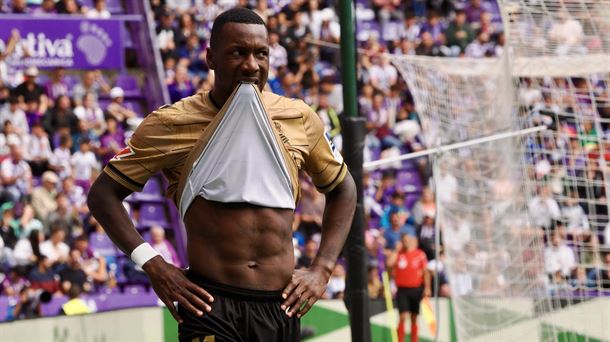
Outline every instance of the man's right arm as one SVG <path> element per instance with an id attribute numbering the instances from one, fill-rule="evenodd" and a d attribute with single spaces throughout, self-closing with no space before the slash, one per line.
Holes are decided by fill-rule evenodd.
<path id="1" fill-rule="evenodd" d="M 92 186 L 88 195 L 87 201 L 90 211 L 107 233 L 111 239 L 125 254 L 130 255 L 135 248 L 145 242 L 134 226 L 122 202 L 132 191 L 119 183 L 106 174 L 102 172 Z M 200 316 L 205 312 L 209 312 L 212 308 L 207 304 L 213 301 L 212 296 L 186 278 L 183 270 L 165 262 L 161 256 L 157 255 L 145 263 L 142 267 L 147 274 L 156 293 L 165 304 L 178 322 L 182 321 L 173 303 L 176 302 L 194 314 Z"/>

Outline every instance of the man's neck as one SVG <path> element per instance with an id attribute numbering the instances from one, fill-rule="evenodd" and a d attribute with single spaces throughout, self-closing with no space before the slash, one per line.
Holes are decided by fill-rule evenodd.
<path id="1" fill-rule="evenodd" d="M 220 110 L 228 98 L 228 96 L 221 96 L 217 95 L 218 92 L 213 89 L 208 94 L 210 100 L 215 107 L 219 110 Z"/>

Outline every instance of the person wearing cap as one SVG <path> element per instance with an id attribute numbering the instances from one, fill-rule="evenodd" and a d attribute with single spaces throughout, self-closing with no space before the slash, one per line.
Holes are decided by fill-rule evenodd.
<path id="1" fill-rule="evenodd" d="M 46 97 L 45 93 L 44 88 L 36 82 L 39 72 L 38 68 L 34 66 L 29 66 L 24 72 L 24 81 L 15 88 L 12 93 L 20 97 L 23 102 L 27 102 L 31 99 L 37 99 L 40 101 L 46 101 Z"/>
<path id="2" fill-rule="evenodd" d="M 57 204 L 56 200 L 57 192 L 57 187 L 59 179 L 57 175 L 52 171 L 47 171 L 42 174 L 42 184 L 34 189 L 32 193 L 32 199 L 31 203 L 36 217 L 46 225 L 49 223 L 48 218 L 49 214 L 57 209 Z"/>
<path id="3" fill-rule="evenodd" d="M 418 342 L 418 332 L 417 317 L 419 313 L 420 303 L 423 298 L 431 296 L 431 275 L 427 268 L 428 260 L 425 253 L 418 247 L 418 239 L 412 231 L 401 235 L 401 242 L 396 244 L 395 248 L 388 257 L 387 264 L 389 269 L 394 269 L 394 280 L 398 290 L 397 294 L 398 308 L 400 314 L 398 330 L 398 337 L 399 341 L 404 341 L 405 337 L 405 333 L 404 324 L 408 317 L 410 318 L 411 326 L 410 334 L 412 342 Z"/>
<path id="4" fill-rule="evenodd" d="M 110 161 L 93 185 L 88 197 L 89 209 L 115 243 L 145 271 L 156 293 L 179 324 L 179 340 L 266 341 L 298 341 L 300 337 L 300 319 L 324 293 L 348 234 L 356 204 L 356 187 L 343 159 L 324 133 L 324 126 L 315 112 L 301 100 L 287 98 L 265 91 L 269 68 L 269 42 L 266 24 L 255 12 L 242 7 L 236 7 L 219 15 L 214 22 L 207 54 L 208 65 L 215 73 L 213 89 L 195 94 L 171 105 L 163 106 L 147 116 L 133 134 L 127 146 Z M 189 270 L 185 271 L 168 263 L 139 235 L 121 201 L 134 191 L 141 191 L 151 176 L 161 170 L 169 183 L 167 194 L 179 207 L 185 222 Z M 308 267 L 296 270 L 291 229 L 300 188 L 298 180 L 299 170 L 306 171 L 318 191 L 326 197 L 319 248 Z M 239 179 L 230 180 L 229 191 L 221 190 L 221 196 L 211 199 L 202 192 L 211 188 L 205 185 L 190 191 L 185 183 L 199 178 L 189 176 L 201 166 L 234 167 L 233 159 L 244 166 L 226 171 L 237 177 L 242 169 L 252 170 L 268 191 L 252 192 L 257 199 L 267 196 L 263 205 L 245 197 Z M 210 134 L 230 132 L 218 126 L 220 119 L 231 119 L 236 133 L 226 140 L 216 140 L 209 144 L 200 144 Z M 219 151 L 223 147 L 231 148 L 237 156 L 226 155 L 212 164 L 202 150 L 202 145 Z M 264 132 L 255 126 L 255 117 L 268 128 L 270 143 L 257 143 Z M 277 150 L 279 164 L 260 163 L 258 159 L 270 157 L 272 148 Z M 273 201 L 267 192 L 282 192 L 282 200 Z M 231 145 L 235 141 L 244 144 L 251 142 L 242 152 Z M 239 130 L 241 121 L 248 121 L 247 129 Z M 203 153 L 202 163 L 191 162 Z M 245 183 L 243 187 L 252 188 L 251 184 Z M 245 157 L 255 154 L 248 162 Z"/>
<path id="5" fill-rule="evenodd" d="M 124 90 L 119 87 L 113 87 L 110 92 L 111 102 L 108 106 L 105 111 L 107 116 L 115 118 L 120 125 L 125 128 L 134 127 L 142 120 L 138 120 L 137 115 L 134 111 L 124 106 Z"/>

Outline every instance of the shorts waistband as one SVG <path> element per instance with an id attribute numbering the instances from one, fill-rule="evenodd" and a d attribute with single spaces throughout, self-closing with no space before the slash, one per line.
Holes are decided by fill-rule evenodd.
<path id="1" fill-rule="evenodd" d="M 278 302 L 283 301 L 281 290 L 271 291 L 248 289 L 233 286 L 219 283 L 202 276 L 190 270 L 187 270 L 186 277 L 201 287 L 209 293 L 219 295 L 224 297 L 238 299 L 246 301 L 267 302 Z"/>

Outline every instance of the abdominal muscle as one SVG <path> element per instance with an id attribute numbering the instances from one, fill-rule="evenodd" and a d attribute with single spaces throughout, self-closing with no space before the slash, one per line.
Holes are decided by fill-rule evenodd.
<path id="1" fill-rule="evenodd" d="M 259 290 L 282 290 L 291 278 L 294 268 L 294 258 L 292 240 L 292 226 L 293 211 L 289 209 L 266 208 L 244 203 L 224 203 L 209 201 L 199 196 L 194 199 L 186 214 L 184 220 L 188 236 L 187 249 L 190 270 L 211 280 L 224 284 L 243 288 Z"/>

